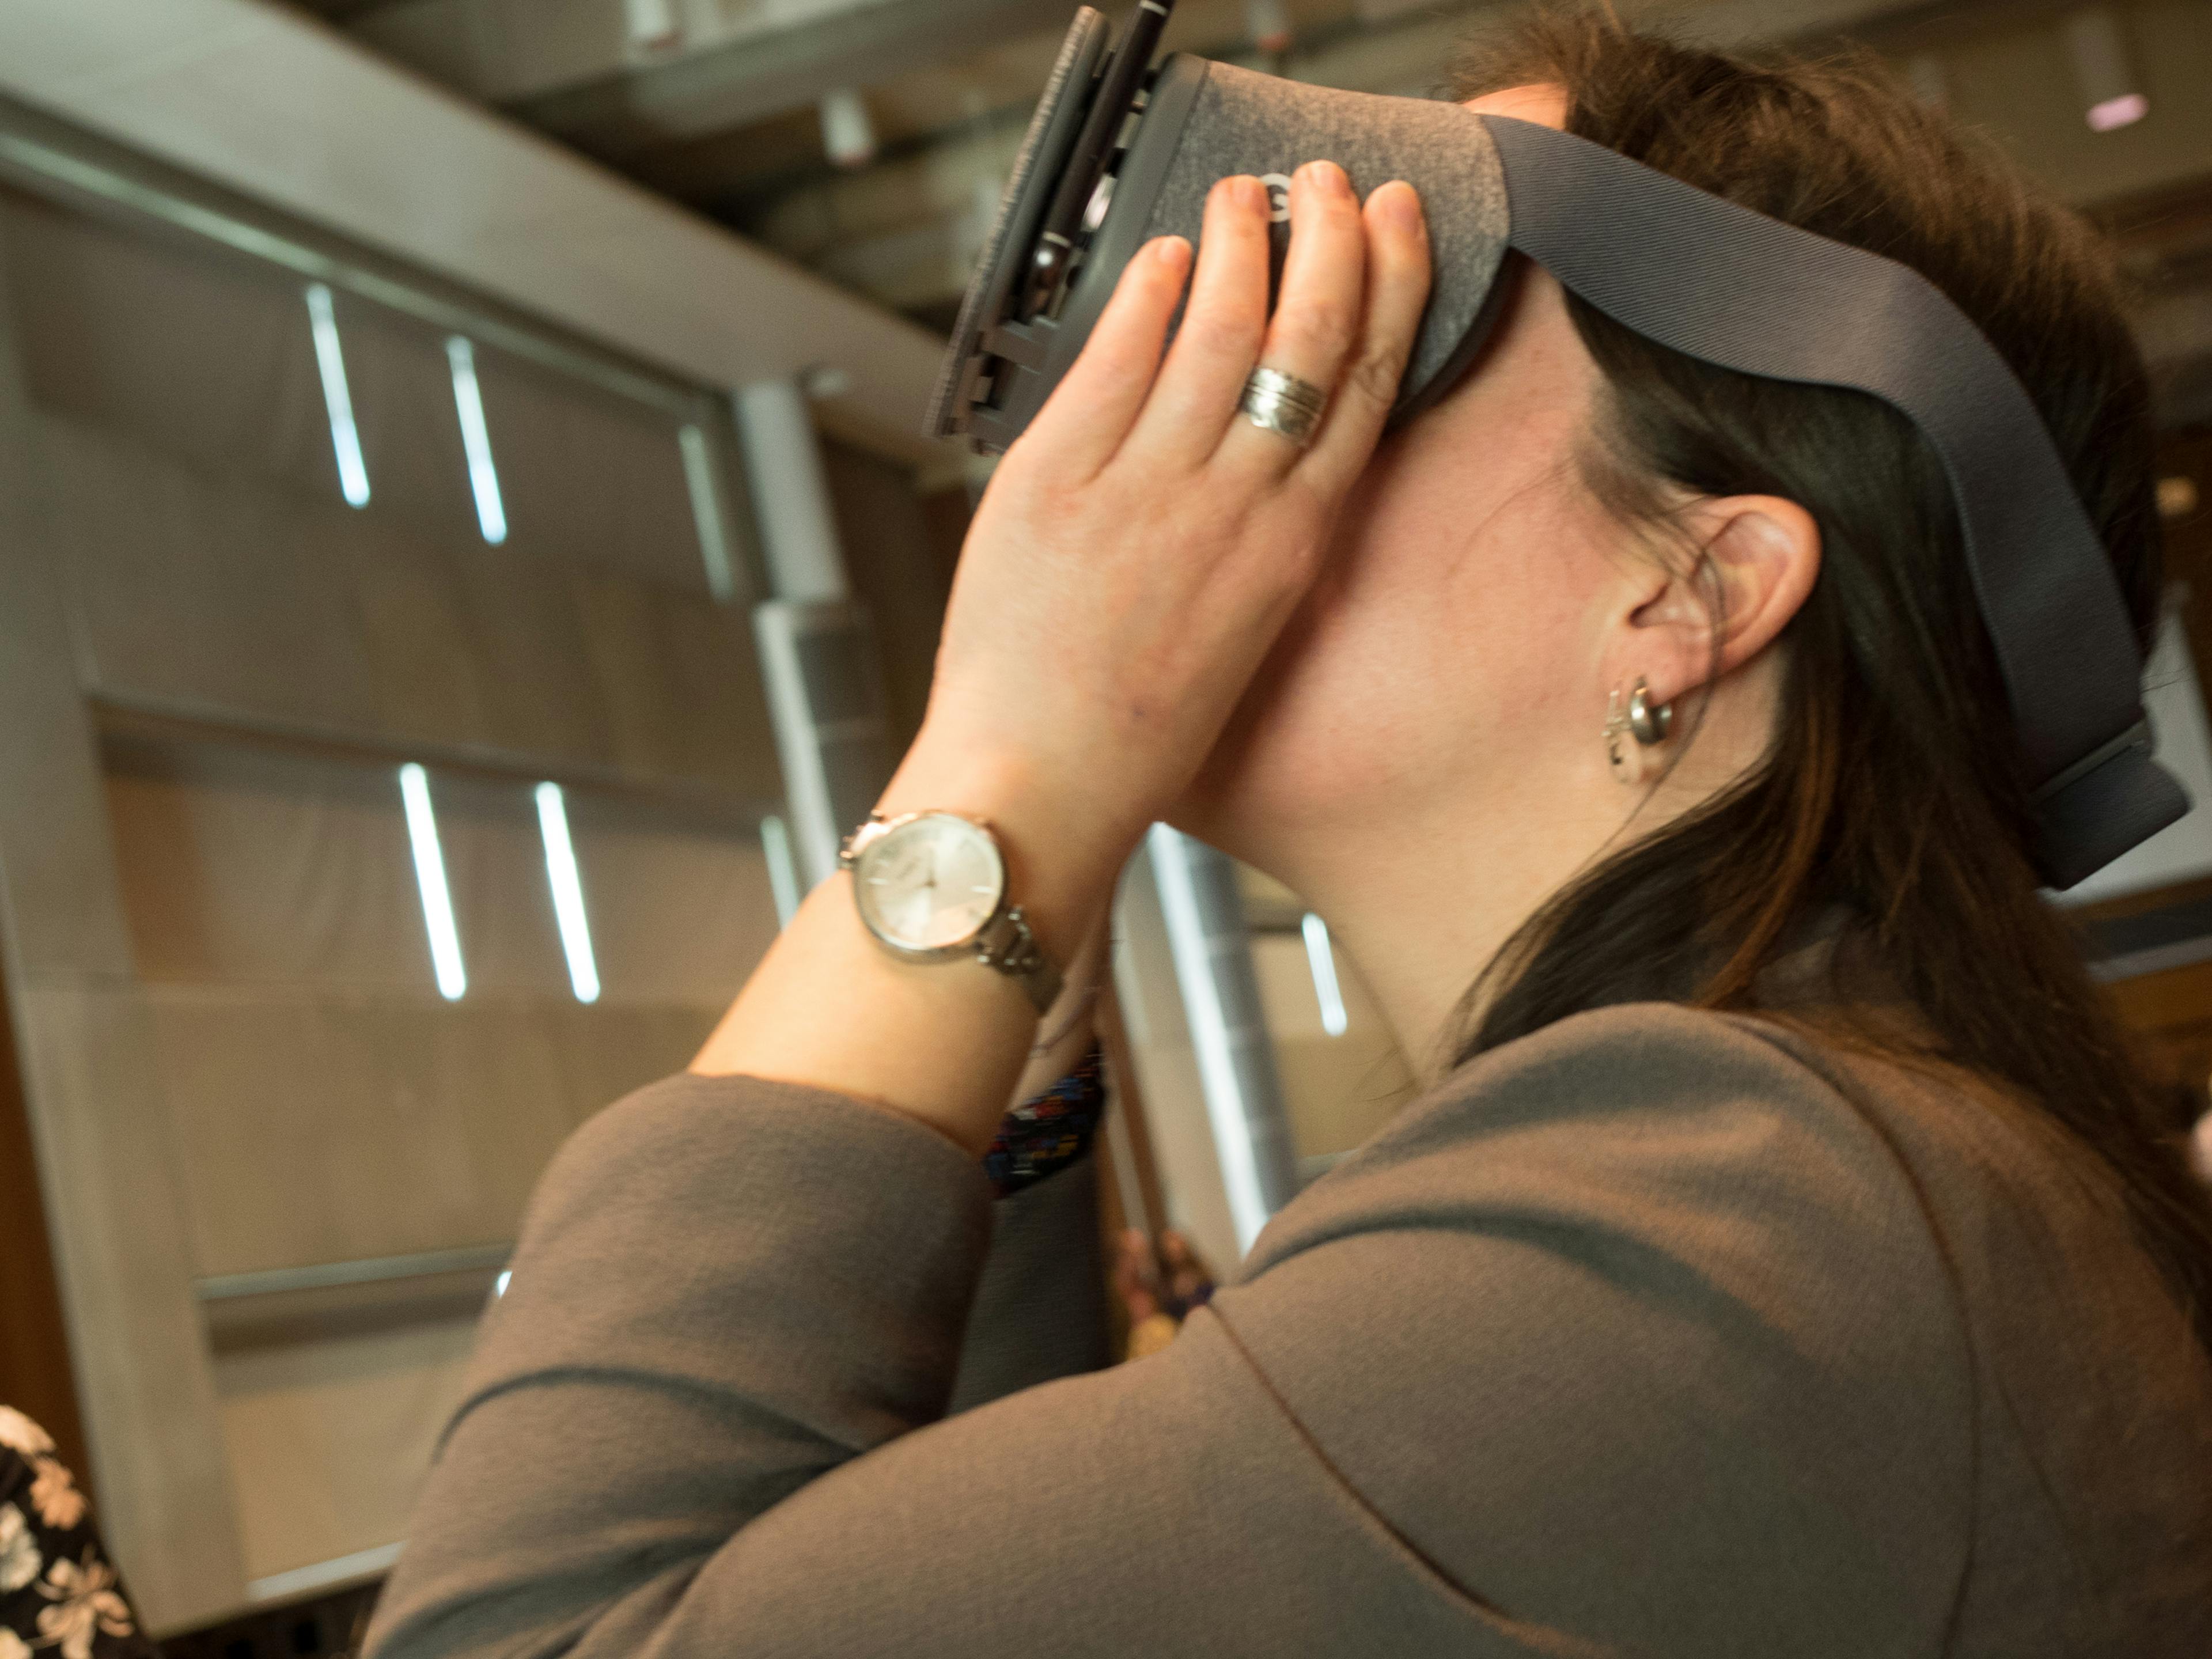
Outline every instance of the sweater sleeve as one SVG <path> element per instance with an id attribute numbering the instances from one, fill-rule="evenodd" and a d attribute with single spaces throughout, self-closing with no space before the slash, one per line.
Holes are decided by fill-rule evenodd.
<path id="1" fill-rule="evenodd" d="M 1113 1362 L 1096 1164 L 1089 1155 L 992 1203 L 990 1241 L 967 1322 L 948 1414 L 960 1413 L 1036 1384 L 1103 1368 Z"/>
<path id="2" fill-rule="evenodd" d="M 1146 1656 L 1865 1654 L 1905 1631 L 1938 1632 L 1963 1548 L 1962 1372 L 1954 1315 L 1911 1191 L 1863 1120 L 1776 1047 L 1712 1017 L 1644 1009 L 1583 1017 L 1471 1066 L 1279 1215 L 1242 1271 L 1160 1355 L 1024 1389 L 947 1417 L 994 1218 L 981 1170 L 929 1131 L 855 1099 L 750 1079 L 676 1079 L 635 1095 L 586 1126 L 549 1171 L 369 1641 L 371 1659 L 544 1656 Z"/>

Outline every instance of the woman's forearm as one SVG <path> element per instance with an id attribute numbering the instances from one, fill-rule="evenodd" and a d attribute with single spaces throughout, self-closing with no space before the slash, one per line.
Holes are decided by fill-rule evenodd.
<path id="1" fill-rule="evenodd" d="M 1090 1024 L 1085 1000 L 1097 975 L 1108 906 L 1121 857 L 1115 844 L 1070 823 L 1049 793 L 958 757 L 936 758 L 926 740 L 916 747 L 883 800 L 885 813 L 943 809 L 992 820 L 1007 855 L 1010 898 L 1021 905 L 1066 978 L 1060 1000 L 1042 1020 L 1019 983 L 972 961 L 914 964 L 892 957 L 870 936 L 854 908 L 850 875 L 841 872 L 811 893 L 690 1068 L 699 1075 L 750 1075 L 841 1091 L 920 1119 L 975 1157 L 983 1153 L 1010 1103 L 1049 1086 L 1080 1053 Z M 1047 1054 L 1031 1054 L 1042 1036 L 1056 1039 Z"/>
<path id="2" fill-rule="evenodd" d="M 1182 238 L 1158 238 L 1126 267 L 1080 357 L 995 472 L 970 526 L 949 604 L 923 733 L 879 805 L 887 815 L 939 811 L 990 820 L 1003 846 L 1009 895 L 1064 974 L 1104 910 L 1118 872 L 1146 827 L 1180 800 L 1322 564 L 1341 503 L 1375 449 L 1429 291 L 1429 258 L 1417 199 L 1407 185 L 1384 185 L 1361 204 L 1340 167 L 1319 161 L 1301 168 L 1291 189 L 1294 233 L 1279 303 L 1270 316 L 1271 198 L 1257 179 L 1224 179 L 1208 201 L 1201 262 Z M 890 957 L 866 933 L 842 874 L 811 894 L 691 1068 L 817 1085 L 889 1105 L 932 1127 L 976 1157 L 988 1149 L 1039 1031 L 1036 1009 L 1019 983 L 971 962 L 918 964 Z M 1261 358 L 1319 388 L 1328 410 L 1316 431 L 1295 441 L 1241 418 L 1243 392 Z M 1188 300 L 1187 325 L 1168 345 L 1171 321 Z"/>

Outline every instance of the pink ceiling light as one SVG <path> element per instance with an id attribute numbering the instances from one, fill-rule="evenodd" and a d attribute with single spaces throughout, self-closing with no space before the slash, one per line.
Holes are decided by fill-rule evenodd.
<path id="1" fill-rule="evenodd" d="M 2076 13 L 2067 21 L 2065 33 L 2069 50 L 2087 105 L 2087 124 L 2099 134 L 2118 131 L 2140 123 L 2149 114 L 2149 101 L 2135 76 L 2120 21 L 2111 9 L 2100 6 Z"/>

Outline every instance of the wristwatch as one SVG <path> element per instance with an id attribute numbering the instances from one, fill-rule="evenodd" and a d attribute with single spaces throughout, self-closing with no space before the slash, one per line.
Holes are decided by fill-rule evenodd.
<path id="1" fill-rule="evenodd" d="M 945 962 L 971 958 L 1018 981 L 1042 1015 L 1054 1005 L 1062 988 L 1062 971 L 1037 942 L 1020 907 L 1008 903 L 1006 866 L 1000 845 L 988 823 L 946 811 L 925 811 L 887 818 L 878 813 L 845 839 L 839 865 L 853 872 L 855 900 L 861 920 L 873 937 L 895 956 L 913 962 Z"/>

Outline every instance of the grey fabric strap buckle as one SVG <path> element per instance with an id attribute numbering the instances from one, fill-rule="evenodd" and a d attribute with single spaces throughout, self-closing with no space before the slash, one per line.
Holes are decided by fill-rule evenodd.
<path id="1" fill-rule="evenodd" d="M 1880 398 L 1910 417 L 1942 460 L 1959 512 L 1974 592 L 1998 659 L 2040 823 L 2038 863 L 2052 886 L 2068 887 L 2186 813 L 2190 803 L 2177 782 L 2150 759 L 2141 697 L 2142 654 L 2108 558 L 2031 398 L 1994 347 L 1934 284 L 1899 263 L 1774 221 L 1572 135 L 1528 122 L 1481 116 L 1503 159 L 1511 209 L 1511 242 L 1582 298 L 1645 338 L 1721 368 L 1765 378 L 1857 390 Z"/>

